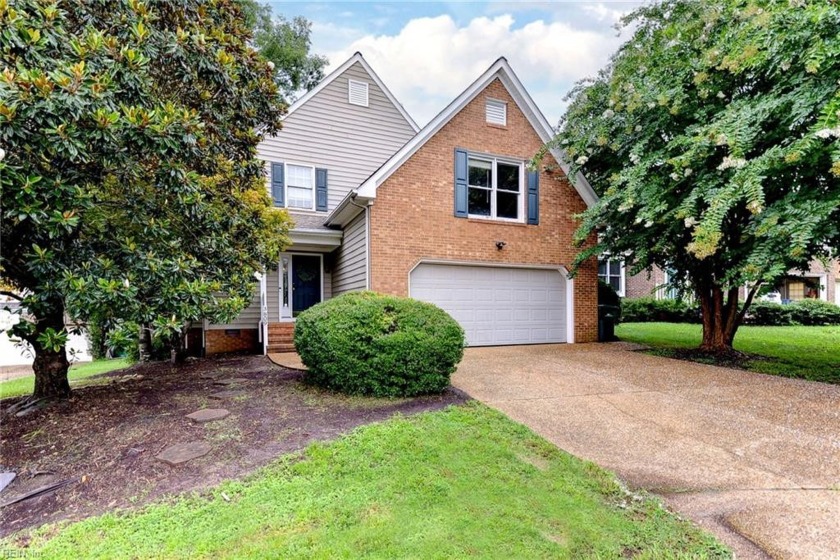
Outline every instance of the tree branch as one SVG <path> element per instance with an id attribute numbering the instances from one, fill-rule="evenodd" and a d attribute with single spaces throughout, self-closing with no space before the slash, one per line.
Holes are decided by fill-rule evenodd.
<path id="1" fill-rule="evenodd" d="M 19 296 L 20 295 L 13 293 L 15 292 L 4 291 L 0 290 L 0 295 L 10 297 L 18 301 L 23 301 L 23 297 Z"/>
<path id="2" fill-rule="evenodd" d="M 743 320 L 750 306 L 755 295 L 760 287 L 762 283 L 759 281 L 752 287 L 748 293 L 744 304 L 738 315 L 738 323 L 740 324 Z"/>

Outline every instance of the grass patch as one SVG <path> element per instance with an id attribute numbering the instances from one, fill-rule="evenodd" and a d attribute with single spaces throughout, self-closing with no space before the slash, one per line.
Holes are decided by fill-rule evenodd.
<path id="1" fill-rule="evenodd" d="M 727 558 L 730 553 L 711 537 L 663 509 L 658 501 L 625 493 L 610 474 L 593 465 L 566 454 L 504 416 L 478 403 L 392 420 L 356 430 L 332 443 L 312 445 L 300 454 L 286 456 L 246 480 L 226 482 L 203 496 L 191 495 L 130 512 L 114 513 L 63 526 L 47 526 L 19 539 L 31 538 L 29 551 L 46 557 L 67 558 L 458 558 L 462 557 L 501 558 Z M 16 545 L 14 537 L 0 543 L 0 549 Z"/>
<path id="2" fill-rule="evenodd" d="M 736 335 L 734 345 L 736 350 L 756 356 L 754 359 L 747 358 L 742 365 L 752 371 L 776 375 L 839 384 L 840 380 L 840 326 L 741 326 Z M 616 335 L 623 340 L 649 345 L 657 349 L 660 355 L 675 355 L 669 350 L 699 347 L 702 336 L 702 326 L 693 324 L 655 323 L 624 323 L 617 326 Z"/>
<path id="3" fill-rule="evenodd" d="M 105 359 L 82 363 L 71 366 L 68 375 L 71 386 L 83 379 L 118 369 L 124 368 L 130 365 L 129 360 L 122 358 L 116 359 Z M 23 377 L 13 379 L 0 383 L 0 398 L 5 398 L 25 395 L 33 393 L 35 379 L 34 375 L 30 375 Z"/>

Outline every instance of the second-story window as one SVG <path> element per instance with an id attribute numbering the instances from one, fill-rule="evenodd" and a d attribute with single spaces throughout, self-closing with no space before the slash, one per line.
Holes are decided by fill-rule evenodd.
<path id="1" fill-rule="evenodd" d="M 470 157 L 468 163 L 468 215 L 472 217 L 481 217 L 495 219 L 522 221 L 522 212 L 523 171 L 521 163 L 509 162 L 495 158 Z"/>
<path id="2" fill-rule="evenodd" d="M 288 195 L 287 206 L 291 208 L 298 208 L 311 210 L 314 209 L 314 167 L 286 164 L 287 197 Z"/>
<path id="3" fill-rule="evenodd" d="M 275 206 L 306 210 L 314 210 L 325 213 L 328 209 L 328 170 L 324 168 L 317 168 L 312 166 L 279 162 L 270 162 L 270 192 Z"/>

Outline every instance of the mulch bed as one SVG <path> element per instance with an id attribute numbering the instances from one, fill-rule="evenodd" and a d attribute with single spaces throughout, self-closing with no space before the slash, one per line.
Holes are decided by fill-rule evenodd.
<path id="1" fill-rule="evenodd" d="M 360 425 L 387 419 L 396 413 L 413 414 L 464 402 L 468 397 L 452 389 L 443 395 L 409 399 L 370 399 L 333 394 L 302 384 L 302 372 L 277 366 L 261 355 L 195 360 L 176 367 L 166 363 L 142 364 L 103 375 L 110 383 L 76 389 L 70 399 L 20 418 L 4 413 L 17 399 L 0 401 L 0 470 L 17 472 L 17 479 L 0 494 L 0 504 L 50 484 L 68 482 L 56 489 L 0 509 L 0 538 L 25 528 L 66 519 L 75 520 L 120 508 L 138 507 L 167 495 L 208 488 L 224 480 L 244 476 L 280 455 L 301 449 L 314 440 L 329 440 Z M 203 441 L 213 445 L 211 453 L 173 468 L 154 457 L 171 444 Z M 232 413 L 224 419 L 205 423 L 196 423 L 184 416 L 203 408 L 226 408 Z M 216 401 L 209 395 L 233 389 L 244 391 L 243 395 Z M 215 383 L 226 378 L 243 378 L 228 387 Z"/>
<path id="2" fill-rule="evenodd" d="M 724 367 L 750 371 L 749 364 L 754 361 L 778 361 L 767 357 L 738 351 L 724 352 L 719 353 L 706 351 L 695 348 L 678 348 L 650 349 L 646 348 L 641 351 L 654 355 Z"/>

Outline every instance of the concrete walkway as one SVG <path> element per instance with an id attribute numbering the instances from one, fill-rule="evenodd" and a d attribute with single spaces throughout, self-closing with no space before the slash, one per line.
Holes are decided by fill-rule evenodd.
<path id="1" fill-rule="evenodd" d="M 650 356 L 630 350 L 629 345 L 620 343 L 482 348 L 468 349 L 452 384 L 525 425 L 563 449 L 615 472 L 632 487 L 644 488 L 664 497 L 670 506 L 715 534 L 742 558 L 840 559 L 840 386 L 793 380 Z"/>

